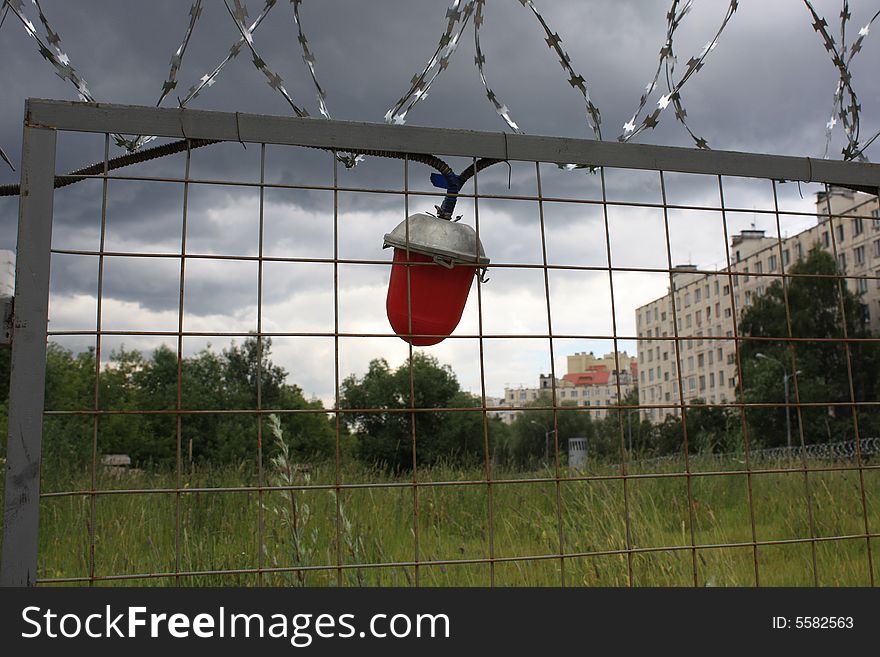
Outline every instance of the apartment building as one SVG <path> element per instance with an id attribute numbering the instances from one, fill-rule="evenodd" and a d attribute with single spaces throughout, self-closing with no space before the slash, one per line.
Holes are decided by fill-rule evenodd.
<path id="1" fill-rule="evenodd" d="M 817 194 L 817 224 L 795 235 L 779 240 L 760 230 L 744 230 L 732 238 L 729 253 L 731 266 L 715 273 L 699 273 L 697 265 L 687 264 L 673 268 L 672 289 L 664 296 L 636 309 L 639 404 L 667 406 L 642 410 L 643 418 L 660 423 L 668 414 L 679 415 L 680 397 L 687 403 L 697 398 L 713 404 L 735 399 L 737 381 L 734 333 L 741 312 L 752 304 L 776 278 L 766 274 L 780 274 L 802 257 L 815 245 L 837 254 L 839 269 L 847 275 L 846 284 L 851 291 L 861 296 L 868 323 L 873 332 L 880 333 L 880 205 L 876 196 L 835 188 L 828 194 Z M 674 337 L 677 331 L 679 338 L 677 352 Z"/>
<path id="2" fill-rule="evenodd" d="M 638 363 L 636 356 L 631 356 L 624 351 L 597 357 L 591 352 L 580 352 L 567 357 L 567 373 L 561 378 L 555 380 L 557 403 L 562 404 L 567 402 L 583 408 L 595 407 L 589 412 L 594 419 L 600 419 L 606 416 L 608 411 L 607 407 L 618 403 L 618 382 L 622 398 L 630 393 L 636 384 Z M 505 387 L 504 402 L 506 406 L 521 406 L 537 400 L 541 395 L 551 397 L 554 380 L 550 374 L 540 374 L 538 387 Z M 495 412 L 508 424 L 513 422 L 519 411 L 512 411 L 503 415 L 499 412 Z"/>

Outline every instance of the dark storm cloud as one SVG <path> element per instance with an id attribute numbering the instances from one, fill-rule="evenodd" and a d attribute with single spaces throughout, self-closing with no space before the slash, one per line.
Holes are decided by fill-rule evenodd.
<path id="1" fill-rule="evenodd" d="M 703 68 L 684 89 L 683 98 L 691 127 L 715 148 L 810 155 L 821 153 L 835 73 L 802 5 L 795 3 L 743 3 Z M 303 3 L 302 18 L 333 115 L 341 119 L 380 121 L 430 55 L 444 26 L 445 2 L 323 0 Z M 153 105 L 168 69 L 168 60 L 184 33 L 189 3 L 172 0 L 136 3 L 46 0 L 43 5 L 73 63 L 100 101 Z M 538 3 L 602 112 L 604 138 L 615 139 L 653 73 L 664 37 L 667 2 L 605 1 Z M 526 133 L 590 137 L 581 96 L 571 87 L 530 12 L 511 0 L 488 3 L 481 35 L 489 83 Z M 182 185 L 114 181 L 109 188 L 107 211 L 108 248 L 171 251 L 180 249 Z M 4 92 L 0 97 L 0 144 L 18 161 L 23 103 L 26 97 L 74 98 L 73 87 L 54 76 L 12 15 L 0 31 Z M 258 204 L 255 190 L 191 186 L 188 251 L 253 255 L 256 251 Z M 473 63 L 473 34 L 469 26 L 449 67 L 407 118 L 413 124 L 500 131 L 505 127 L 487 101 Z M 268 247 L 277 255 L 332 257 L 332 198 L 323 192 L 271 190 L 266 195 Z M 387 258 L 380 237 L 405 215 L 400 195 L 340 193 L 340 256 Z M 534 202 L 484 201 L 480 208 L 486 245 L 495 261 L 541 260 Z M 255 45 L 271 68 L 282 76 L 294 100 L 317 115 L 314 91 L 301 60 L 289 3 L 281 1 L 255 35 Z M 189 107 L 289 115 L 288 107 L 242 53 Z M 585 208 L 559 204 L 547 208 L 548 253 L 560 262 L 603 261 L 605 248 L 601 222 Z M 239 36 L 220 0 L 208 0 L 178 75 L 179 86 L 166 101 L 166 107 L 223 57 Z M 94 180 L 56 195 L 56 246 L 96 248 L 101 214 L 100 182 Z M 190 176 L 205 180 L 259 181 L 261 152 L 257 145 L 221 144 L 192 152 Z M 158 311 L 175 308 L 174 268 L 150 268 L 142 262 L 115 276 L 105 292 Z M 328 186 L 333 182 L 333 158 L 319 151 L 269 146 L 265 155 L 267 181 Z M 252 303 L 254 284 L 249 275 L 231 276 L 206 272 L 203 280 L 193 281 L 192 312 L 211 314 L 220 298 L 229 307 Z M 700 51 L 719 26 L 727 2 L 697 2 L 679 31 L 676 49 L 681 63 Z M 880 79 L 873 72 L 879 46 L 871 35 L 855 67 L 855 85 L 862 101 L 864 134 L 879 129 Z M 550 166 L 541 169 L 543 193 L 549 197 L 602 199 L 601 177 L 584 172 L 562 172 Z M 347 187 L 401 189 L 403 165 L 398 161 L 372 158 L 351 172 L 338 167 L 338 182 Z M 535 165 L 514 163 L 507 192 L 508 169 L 499 165 L 481 174 L 480 189 L 483 193 L 535 195 Z M 659 182 L 656 173 L 622 175 L 609 170 L 604 181 L 607 198 L 660 202 Z M 103 136 L 64 135 L 59 141 L 58 170 L 67 170 L 103 158 Z M 645 255 L 625 236 L 636 227 L 658 224 L 655 216 L 623 216 L 610 217 L 613 247 L 629 243 L 635 261 Z M 637 142 L 691 145 L 669 108 L 656 129 L 638 137 Z M 187 158 L 182 154 L 125 171 L 140 175 L 183 176 Z M 14 248 L 17 204 L 1 201 L 0 248 Z M 704 179 L 680 182 L 675 192 L 684 203 L 711 198 L 715 188 Z M 78 270 L 56 278 L 59 292 L 74 293 L 92 285 L 90 275 Z M 431 190 L 426 166 L 410 164 L 410 185 L 415 190 Z M 866 3 L 854 3 L 851 33 L 868 20 Z M 695 243 L 689 256 L 718 259 L 719 244 L 706 249 Z M 409 211 L 430 209 L 437 199 L 412 197 Z M 824 15 L 835 18 L 840 6 L 830 0 L 816 4 Z M 285 294 L 308 280 L 281 282 Z M 17 182 L 17 175 L 3 170 L 0 183 Z M 474 205 L 463 200 L 458 212 L 470 216 Z M 251 1 L 251 19 L 263 4 Z M 467 160 L 452 162 L 460 170 Z"/>
<path id="2" fill-rule="evenodd" d="M 799 3 L 743 4 L 705 66 L 682 93 L 694 128 L 718 147 L 748 147 L 809 153 L 821 147 L 823 123 L 834 82 L 834 69 L 810 25 L 809 15 Z M 445 2 L 352 2 L 348 0 L 326 0 L 304 4 L 301 16 L 336 118 L 379 121 L 429 56 L 444 26 Z M 43 3 L 73 62 L 101 101 L 152 104 L 156 99 L 171 55 L 183 34 L 188 3 L 170 1 L 132 4 L 85 1 Z M 664 37 L 667 2 L 605 2 L 547 2 L 539 5 L 549 24 L 559 33 L 577 71 L 587 79 L 593 98 L 602 112 L 605 138 L 614 138 L 637 105 L 638 96 L 650 78 Z M 567 82 L 529 11 L 512 1 L 488 3 L 482 37 L 489 83 L 529 133 L 588 136 L 582 103 Z M 499 130 L 504 127 L 484 97 L 473 62 L 472 30 L 468 27 L 450 66 L 408 118 L 413 123 Z M 12 156 L 17 155 L 22 100 L 27 96 L 73 97 L 73 89 L 53 75 L 13 15 L 0 32 L 0 49 L 7 72 L 0 133 Z M 314 92 L 300 58 L 289 3 L 280 1 L 256 34 L 255 45 L 272 68 L 283 76 L 294 100 L 315 112 Z M 244 53 L 191 106 L 284 114 L 290 112 L 282 99 L 269 88 Z M 238 36 L 221 3 L 209 1 L 194 33 L 179 78 L 178 94 L 216 63 Z M 727 2 L 698 2 L 678 32 L 677 52 L 682 60 L 698 52 L 718 27 Z M 876 105 L 879 82 L 870 73 L 877 48 L 868 39 L 856 67 L 856 82 L 867 116 Z M 643 141 L 687 144 L 686 135 L 665 112 L 656 133 L 645 135 Z M 816 3 L 820 12 L 835 18 L 840 7 L 830 1 Z M 851 32 L 867 20 L 855 3 Z M 807 134 L 815 134 L 812 146 L 801 141 Z M 252 18 L 263 3 L 251 3 Z M 215 159 L 217 171 L 230 163 Z"/>

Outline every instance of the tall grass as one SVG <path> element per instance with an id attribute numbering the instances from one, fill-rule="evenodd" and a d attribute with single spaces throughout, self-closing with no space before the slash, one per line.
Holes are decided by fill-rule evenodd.
<path id="1" fill-rule="evenodd" d="M 800 472 L 695 476 L 689 479 L 670 475 L 682 471 L 682 464 L 668 463 L 635 473 L 667 476 L 628 478 L 625 491 L 621 479 L 537 483 L 524 480 L 552 472 L 493 472 L 493 478 L 514 480 L 509 483 L 455 484 L 485 479 L 484 470 L 463 471 L 441 466 L 418 472 L 419 482 L 445 482 L 413 488 L 411 475 L 398 477 L 355 463 L 342 463 L 340 482 L 364 486 L 334 490 L 338 472 L 332 463 L 308 467 L 293 462 L 277 423 L 268 425 L 280 454 L 265 465 L 264 483 L 282 490 L 215 492 L 201 489 L 256 487 L 260 479 L 254 463 L 231 467 L 194 467 L 181 473 L 184 491 L 51 497 L 41 500 L 39 578 L 85 577 L 90 574 L 90 534 L 94 532 L 94 575 L 141 574 L 268 568 L 293 569 L 282 572 L 186 576 L 102 582 L 153 585 L 411 586 L 557 586 L 627 586 L 631 579 L 635 586 L 693 586 L 739 586 L 754 586 L 756 557 L 760 585 L 866 586 L 870 582 L 867 544 L 865 537 L 815 542 L 785 542 L 803 538 L 849 536 L 866 532 L 858 471 Z M 120 477 L 98 472 L 99 490 L 147 489 L 157 491 L 176 488 L 176 471 L 129 472 Z M 88 491 L 90 472 L 46 462 L 43 469 L 42 491 Z M 880 472 L 864 471 L 869 531 L 880 527 Z M 593 475 L 616 475 L 615 466 L 595 463 L 588 468 Z M 756 540 L 781 542 L 752 549 L 753 522 Z M 402 565 L 417 560 L 443 563 L 418 566 Z M 713 471 L 742 466 L 712 463 Z M 875 541 L 873 555 L 876 569 L 880 543 Z M 469 562 L 495 556 L 495 564 Z M 559 554 L 599 553 L 560 559 Z M 91 504 L 95 503 L 95 525 L 91 528 Z M 629 545 L 637 550 L 630 555 L 623 552 Z"/>

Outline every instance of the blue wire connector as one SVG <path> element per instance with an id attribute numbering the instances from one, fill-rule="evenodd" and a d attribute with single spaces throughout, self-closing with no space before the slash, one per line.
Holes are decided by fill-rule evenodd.
<path id="1" fill-rule="evenodd" d="M 451 220 L 457 199 L 456 195 L 460 190 L 462 186 L 461 178 L 457 175 L 453 174 L 446 175 L 439 173 L 433 173 L 430 177 L 432 184 L 436 187 L 447 190 L 448 192 L 441 205 L 437 208 L 439 217 L 447 220 Z"/>

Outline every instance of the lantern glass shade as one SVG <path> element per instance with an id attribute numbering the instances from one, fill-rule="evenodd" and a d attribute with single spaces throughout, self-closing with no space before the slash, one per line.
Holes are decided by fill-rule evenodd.
<path id="1" fill-rule="evenodd" d="M 429 346 L 441 342 L 455 330 L 461 318 L 477 267 L 471 264 L 452 264 L 451 268 L 437 263 L 433 257 L 409 251 L 408 257 L 405 249 L 395 248 L 391 274 L 386 303 L 387 316 L 395 333 L 404 340 L 416 346 Z"/>

